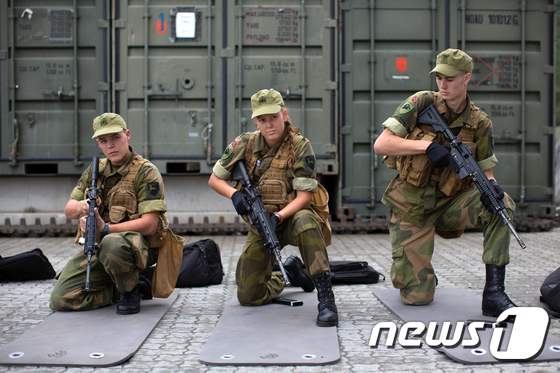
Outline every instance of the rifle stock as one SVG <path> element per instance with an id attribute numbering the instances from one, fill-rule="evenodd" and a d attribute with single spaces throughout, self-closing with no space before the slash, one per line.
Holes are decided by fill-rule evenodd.
<path id="1" fill-rule="evenodd" d="M 282 262 L 281 251 L 281 247 L 268 213 L 264 207 L 260 193 L 257 187 L 253 185 L 247 171 L 246 165 L 244 159 L 237 162 L 233 172 L 233 179 L 242 183 L 243 187 L 241 191 L 248 202 L 250 206 L 250 210 L 247 216 L 250 222 L 257 230 L 263 239 L 265 248 L 269 250 L 274 256 L 282 274 L 285 286 L 289 286 L 290 282 Z"/>
<path id="2" fill-rule="evenodd" d="M 503 223 L 506 225 L 522 249 L 526 249 L 526 245 L 522 240 L 517 233 L 508 214 L 504 203 L 498 196 L 493 187 L 482 171 L 475 159 L 469 147 L 462 143 L 451 131 L 434 106 L 432 105 L 422 111 L 418 117 L 420 123 L 431 125 L 435 132 L 441 133 L 450 146 L 450 150 L 451 162 L 459 177 L 463 179 L 470 177 L 482 196 L 486 197 L 491 206 L 491 213 L 498 214 Z"/>

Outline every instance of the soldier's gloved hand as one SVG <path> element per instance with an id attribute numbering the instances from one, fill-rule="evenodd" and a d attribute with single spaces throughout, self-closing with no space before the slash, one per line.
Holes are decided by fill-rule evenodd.
<path id="1" fill-rule="evenodd" d="M 504 197 L 504 192 L 501 186 L 493 179 L 489 180 L 489 181 L 496 194 L 497 199 L 501 201 Z M 486 196 L 482 196 L 481 194 L 481 201 L 484 206 L 488 211 L 492 212 L 494 211 L 490 202 L 490 199 Z"/>
<path id="2" fill-rule="evenodd" d="M 245 215 L 249 212 L 250 208 L 250 206 L 244 195 L 241 192 L 237 191 L 232 195 L 231 199 L 234 207 L 236 211 L 239 215 Z"/>
<path id="3" fill-rule="evenodd" d="M 450 161 L 450 152 L 448 148 L 436 142 L 432 142 L 426 150 L 426 153 L 433 166 L 437 168 L 444 167 L 448 166 Z"/>

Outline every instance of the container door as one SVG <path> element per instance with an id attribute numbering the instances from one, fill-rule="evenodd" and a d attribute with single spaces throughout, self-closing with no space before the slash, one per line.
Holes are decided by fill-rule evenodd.
<path id="1" fill-rule="evenodd" d="M 153 161 L 163 173 L 192 173 L 209 172 L 213 161 L 220 155 L 224 145 L 222 141 L 223 119 L 221 113 L 223 109 L 222 80 L 220 72 L 216 68 L 221 46 L 221 7 L 214 5 L 214 1 L 191 1 L 187 3 L 179 0 L 168 1 L 163 4 L 157 1 L 138 1 L 116 0 L 114 4 L 114 44 L 113 63 L 115 68 L 113 109 L 125 118 L 133 133 L 132 143 L 136 151 Z"/>
<path id="2" fill-rule="evenodd" d="M 472 100 L 488 114 L 493 122 L 495 150 L 499 163 L 495 170 L 496 178 L 508 193 L 518 202 L 522 211 L 544 215 L 553 214 L 553 172 L 554 100 L 553 36 L 554 8 L 551 2 L 545 0 L 529 1 L 491 1 L 475 0 L 463 1 L 451 1 L 450 12 L 450 39 L 453 47 L 465 48 L 474 59 L 475 68 L 469 90 Z"/>
<path id="3" fill-rule="evenodd" d="M 444 14 L 441 1 L 350 0 L 341 2 L 340 21 L 342 25 L 341 52 L 341 152 L 342 156 L 340 202 L 341 214 L 351 217 L 355 215 L 378 216 L 386 214 L 384 206 L 379 202 L 388 183 L 395 173 L 384 165 L 382 158 L 373 154 L 372 146 L 377 136 L 383 131 L 382 122 L 390 116 L 401 102 L 416 91 L 432 89 L 435 85 L 429 74 L 436 53 L 441 47 L 443 36 L 442 28 Z"/>
<path id="4" fill-rule="evenodd" d="M 291 119 L 304 135 L 310 139 L 318 160 L 318 172 L 322 174 L 338 174 L 336 117 L 337 113 L 336 29 L 337 2 L 333 0 L 311 1 L 254 1 L 238 0 L 235 7 L 232 2 L 228 2 L 228 49 L 223 52 L 230 56 L 227 63 L 228 85 L 228 117 L 226 138 L 229 142 L 242 132 L 256 130 L 251 117 L 250 97 L 257 91 L 266 88 L 274 88 L 282 94 Z"/>
<path id="5" fill-rule="evenodd" d="M 82 161 L 96 151 L 91 141 L 91 122 L 96 113 L 108 107 L 108 76 L 107 65 L 98 61 L 106 61 L 107 11 L 104 1 L 90 2 L 50 0 L 21 2 L 10 1 L 0 4 L 1 29 L 0 50 L 1 99 L 0 170 L 1 174 L 42 174 L 77 173 L 82 170 Z"/>

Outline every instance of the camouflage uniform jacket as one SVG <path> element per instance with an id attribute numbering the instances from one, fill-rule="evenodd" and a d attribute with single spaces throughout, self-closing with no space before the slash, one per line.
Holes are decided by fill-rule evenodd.
<path id="1" fill-rule="evenodd" d="M 100 160 L 99 167 L 98 187 L 101 191 L 99 209 L 101 217 L 106 221 L 114 224 L 138 218 L 145 213 L 158 212 L 165 218 L 166 205 L 164 197 L 163 180 L 157 168 L 149 161 L 132 151 L 129 157 L 120 167 L 116 168 L 105 158 Z M 81 176 L 76 186 L 71 193 L 71 198 L 77 200 L 85 199 L 87 189 L 91 182 L 91 165 Z M 160 230 L 164 227 L 160 226 Z"/>
<path id="2" fill-rule="evenodd" d="M 131 154 L 124 164 L 117 168 L 113 167 L 107 159 L 100 160 L 99 167 L 98 187 L 101 191 L 99 210 L 103 220 L 114 224 L 135 219 L 146 213 L 159 213 L 160 219 L 159 227 L 155 234 L 146 237 L 150 248 L 158 248 L 158 265 L 154 274 L 153 287 L 154 297 L 167 297 L 175 286 L 177 276 L 181 263 L 182 239 L 174 234 L 169 227 L 165 214 L 166 208 L 163 180 L 159 171 L 152 163 L 138 155 L 131 148 Z M 71 194 L 71 199 L 82 200 L 87 195 L 86 191 L 91 182 L 91 166 L 85 170 Z"/>
<path id="3" fill-rule="evenodd" d="M 230 179 L 233 168 L 237 161 L 245 159 L 248 167 L 248 171 L 256 185 L 258 185 L 262 195 L 263 203 L 269 212 L 279 211 L 294 199 L 297 190 L 313 192 L 317 189 L 318 183 L 316 179 L 315 164 L 315 156 L 309 140 L 305 138 L 292 126 L 288 125 L 284 136 L 280 142 L 272 147 L 268 146 L 259 131 L 245 133 L 237 137 L 226 149 L 220 160 L 214 165 L 213 172 L 218 178 L 226 180 Z"/>
<path id="4" fill-rule="evenodd" d="M 469 98 L 465 109 L 462 113 L 455 113 L 449 108 L 439 93 L 428 91 L 422 91 L 414 94 L 404 101 L 397 109 L 394 114 L 382 124 L 398 136 L 409 139 L 418 140 L 422 139 L 445 144 L 445 140 L 439 135 L 433 132 L 431 126 L 417 123 L 417 116 L 425 108 L 433 104 L 449 125 L 452 132 L 464 143 L 469 146 L 482 170 L 493 168 L 498 163 L 494 151 L 491 121 L 487 115 L 471 102 Z M 399 174 L 389 184 L 381 201 L 387 206 L 413 222 L 421 223 L 424 212 L 435 206 L 435 200 L 441 198 L 452 198 L 456 194 L 472 187 L 470 180 L 461 181 L 452 167 L 440 168 L 434 168 L 425 154 L 391 157 L 386 157 L 386 162 L 389 167 L 396 168 Z"/>
<path id="5" fill-rule="evenodd" d="M 325 188 L 316 181 L 315 156 L 309 140 L 303 137 L 299 132 L 290 122 L 286 122 L 286 131 L 281 141 L 273 147 L 268 146 L 259 131 L 245 133 L 237 137 L 226 149 L 220 160 L 214 165 L 213 172 L 220 179 L 229 180 L 234 166 L 236 162 L 243 159 L 247 162 L 248 172 L 254 182 L 259 188 L 261 192 L 263 203 L 268 212 L 279 211 L 294 199 L 298 190 L 312 192 L 312 197 L 310 207 L 320 218 L 324 238 L 326 243 L 330 245 L 331 233 L 328 204 L 329 196 Z"/>

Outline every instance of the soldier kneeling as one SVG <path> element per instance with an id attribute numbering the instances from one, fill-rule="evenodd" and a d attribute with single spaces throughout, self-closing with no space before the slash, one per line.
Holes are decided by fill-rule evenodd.
<path id="1" fill-rule="evenodd" d="M 221 158 L 215 165 L 208 185 L 221 195 L 231 199 L 238 214 L 245 216 L 250 208 L 245 196 L 229 184 L 235 164 L 241 160 L 246 160 L 249 177 L 260 190 L 264 206 L 272 216 L 281 246 L 290 244 L 298 247 L 309 274 L 297 257 L 289 257 L 285 264 L 291 284 L 300 286 L 306 291 L 312 291 L 316 286 L 319 300 L 317 322 L 318 326 L 337 326 L 338 316 L 330 280 L 328 255 L 325 248 L 330 241 L 330 227 L 328 223 L 328 195 L 316 179 L 314 152 L 308 139 L 304 138 L 289 120 L 288 111 L 279 92 L 273 89 L 263 89 L 251 96 L 252 118 L 256 124 L 257 131 L 240 135 L 227 147 Z M 236 272 L 239 302 L 243 305 L 261 305 L 269 303 L 281 293 L 285 285 L 280 272 L 272 272 L 273 256 L 264 246 L 263 239 L 251 225 L 245 247 L 239 259 Z"/>

